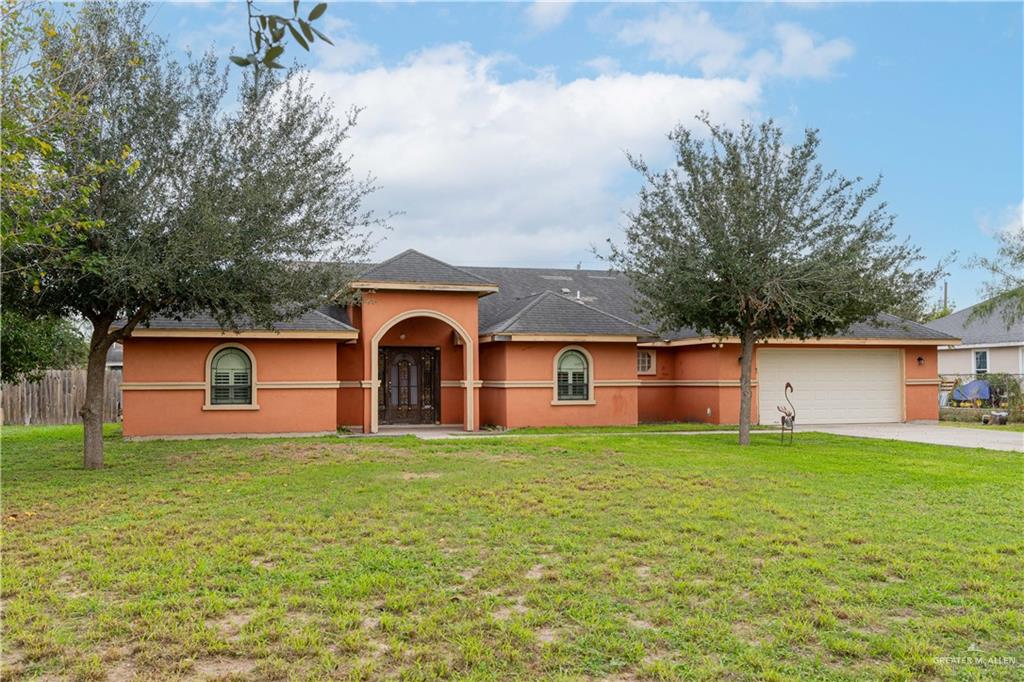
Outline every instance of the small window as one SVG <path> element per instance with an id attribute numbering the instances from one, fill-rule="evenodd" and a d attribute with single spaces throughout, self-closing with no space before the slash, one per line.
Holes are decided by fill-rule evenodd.
<path id="1" fill-rule="evenodd" d="M 637 374 L 655 374 L 654 351 L 648 350 L 637 350 Z"/>
<path id="2" fill-rule="evenodd" d="M 974 372 L 977 374 L 986 374 L 988 371 L 988 350 L 979 350 L 974 352 Z"/>
<path id="3" fill-rule="evenodd" d="M 587 359 L 578 351 L 570 350 L 563 353 L 558 360 L 557 369 L 557 400 L 580 400 L 585 401 L 589 399 L 588 373 Z"/>
<path id="4" fill-rule="evenodd" d="M 247 405 L 252 403 L 252 366 L 249 357 L 241 350 L 237 348 L 227 348 L 217 353 L 211 364 L 211 405 Z"/>

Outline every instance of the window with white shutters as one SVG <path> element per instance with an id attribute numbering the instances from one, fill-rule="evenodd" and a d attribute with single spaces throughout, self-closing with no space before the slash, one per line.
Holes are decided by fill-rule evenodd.
<path id="1" fill-rule="evenodd" d="M 559 358 L 557 365 L 557 394 L 558 400 L 589 400 L 588 370 L 587 361 L 583 354 L 574 350 L 570 350 L 563 353 Z"/>
<path id="2" fill-rule="evenodd" d="M 637 374 L 654 374 L 654 352 L 649 350 L 637 350 Z"/>
<path id="3" fill-rule="evenodd" d="M 249 357 L 241 350 L 237 348 L 229 348 L 219 351 L 211 362 L 211 404 L 216 405 L 247 405 L 252 403 L 252 366 Z"/>

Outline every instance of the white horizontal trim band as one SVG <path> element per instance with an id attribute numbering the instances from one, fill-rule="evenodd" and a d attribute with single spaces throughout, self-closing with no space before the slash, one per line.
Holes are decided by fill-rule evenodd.
<path id="1" fill-rule="evenodd" d="M 289 389 L 335 389 L 340 387 L 342 382 L 334 381 L 275 381 L 273 382 L 256 382 L 256 388 L 260 390 Z M 121 385 L 122 390 L 205 390 L 207 385 L 203 382 L 128 382 Z"/>
<path id="2" fill-rule="evenodd" d="M 1024 346 L 1024 340 L 1016 341 L 992 343 L 963 344 L 952 346 L 939 346 L 939 350 L 981 349 L 996 348 Z"/>
<path id="3" fill-rule="evenodd" d="M 126 382 L 121 385 L 121 390 L 205 390 L 206 386 L 204 382 Z"/>
<path id="4" fill-rule="evenodd" d="M 740 387 L 740 380 L 643 380 L 638 383 L 642 387 Z M 759 385 L 757 380 L 751 380 L 751 387 Z"/>

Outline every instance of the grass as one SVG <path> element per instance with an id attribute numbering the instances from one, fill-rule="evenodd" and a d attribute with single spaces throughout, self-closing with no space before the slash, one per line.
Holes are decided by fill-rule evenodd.
<path id="1" fill-rule="evenodd" d="M 1014 423 L 1003 425 L 998 425 L 994 424 L 986 425 L 979 422 L 966 422 L 940 421 L 939 424 L 943 426 L 962 428 L 969 428 L 987 430 L 998 430 L 1016 432 L 1024 432 L 1024 423 Z"/>
<path id="2" fill-rule="evenodd" d="M 104 471 L 84 471 L 80 464 L 80 430 L 73 427 L 3 429 L 3 678 L 54 676 L 76 679 L 160 679 L 245 676 L 261 679 L 701 679 L 705 680 L 1020 679 L 1024 650 L 1024 542 L 1022 460 L 1018 454 L 800 433 L 788 448 L 771 435 L 755 435 L 752 448 L 739 449 L 730 435 L 690 435 L 684 438 L 564 435 L 547 438 L 420 441 L 411 438 L 124 442 L 111 430 Z"/>
<path id="3" fill-rule="evenodd" d="M 650 423 L 627 426 L 569 426 L 531 427 L 511 429 L 505 433 L 512 434 L 571 434 L 575 435 L 590 434 L 604 434 L 666 432 L 732 431 L 738 430 L 738 425 L 727 425 L 692 422 L 667 422 L 663 423 Z M 778 429 L 778 426 L 764 426 L 754 425 L 751 429 Z"/>

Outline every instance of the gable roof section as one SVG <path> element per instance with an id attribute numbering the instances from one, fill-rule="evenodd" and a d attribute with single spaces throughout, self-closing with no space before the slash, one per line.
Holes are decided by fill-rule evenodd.
<path id="1" fill-rule="evenodd" d="M 990 315 L 973 320 L 967 321 L 976 306 L 972 306 L 927 323 L 931 327 L 961 339 L 961 345 L 1010 344 L 1024 344 L 1024 318 L 1008 328 L 1002 317 L 1003 310 L 1001 306 Z"/>
<path id="2" fill-rule="evenodd" d="M 494 283 L 464 269 L 456 267 L 412 249 L 409 249 L 389 259 L 370 267 L 359 275 L 352 286 L 364 289 L 366 284 L 381 283 L 408 284 L 427 284 L 478 287 L 489 289 L 495 288 Z"/>
<path id="3" fill-rule="evenodd" d="M 498 284 L 498 292 L 480 300 L 480 328 L 485 329 L 509 317 L 523 305 L 522 300 L 548 290 L 574 300 L 578 291 L 581 301 L 586 305 L 645 328 L 649 326 L 634 309 L 635 294 L 629 279 L 621 273 L 605 270 L 493 267 L 465 267 L 464 269 Z"/>
<path id="4" fill-rule="evenodd" d="M 618 336 L 641 337 L 651 336 L 652 332 L 623 319 L 578 301 L 550 291 L 544 291 L 520 300 L 520 305 L 505 311 L 511 316 L 482 329 L 481 333 L 490 335 L 509 334 L 545 334 L 579 336 Z"/>

